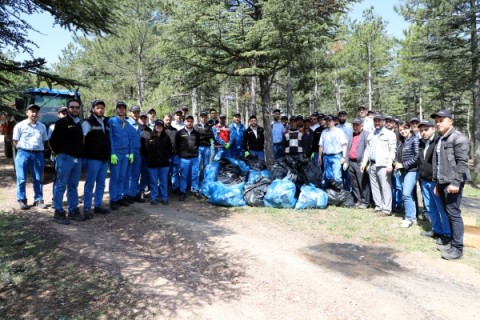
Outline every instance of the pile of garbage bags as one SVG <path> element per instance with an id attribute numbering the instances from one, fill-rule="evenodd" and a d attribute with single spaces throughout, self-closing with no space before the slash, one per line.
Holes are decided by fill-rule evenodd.
<path id="1" fill-rule="evenodd" d="M 206 166 L 200 190 L 210 203 L 217 205 L 230 207 L 243 206 L 247 205 L 261 207 L 306 209 L 324 209 L 329 205 L 354 207 L 354 199 L 348 191 L 332 189 L 322 190 L 322 170 L 310 160 L 304 157 L 292 158 L 287 156 L 278 160 L 269 171 L 263 160 L 255 158 L 223 158 L 214 161 Z"/>

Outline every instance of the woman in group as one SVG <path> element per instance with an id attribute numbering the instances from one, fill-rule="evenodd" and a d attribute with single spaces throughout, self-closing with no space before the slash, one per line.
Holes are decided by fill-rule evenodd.
<path id="1" fill-rule="evenodd" d="M 401 172 L 401 178 L 403 193 L 402 199 L 403 199 L 405 211 L 405 217 L 401 224 L 401 227 L 406 228 L 410 227 L 414 223 L 416 223 L 416 207 L 414 197 L 414 192 L 416 192 L 416 185 L 418 178 L 419 154 L 419 138 L 412 132 L 408 123 L 404 123 L 399 126 L 399 132 L 401 136 L 401 143 L 398 148 L 397 153 L 397 160 L 395 166 L 395 168 Z"/>
<path id="2" fill-rule="evenodd" d="M 169 161 L 170 155 L 171 157 L 173 147 L 170 139 L 164 130 L 164 122 L 161 120 L 156 120 L 154 128 L 148 139 L 146 139 L 146 146 L 148 153 L 148 168 L 150 183 L 150 187 L 151 192 L 150 194 L 151 204 L 156 206 L 159 192 L 160 189 L 160 202 L 164 205 L 168 205 L 168 183 Z"/>

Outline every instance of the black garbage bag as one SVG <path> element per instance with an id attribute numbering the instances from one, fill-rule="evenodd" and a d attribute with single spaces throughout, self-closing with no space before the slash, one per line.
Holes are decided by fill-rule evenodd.
<path id="1" fill-rule="evenodd" d="M 323 174 L 321 168 L 312 161 L 307 161 L 309 162 L 304 163 L 301 168 L 302 178 L 305 179 L 304 184 L 313 184 L 315 187 L 320 188 L 322 183 L 322 178 Z"/>
<path id="2" fill-rule="evenodd" d="M 260 177 L 255 180 L 253 184 L 245 185 L 243 196 L 246 203 L 250 206 L 255 206 L 262 207 L 265 205 L 263 199 L 266 193 L 268 187 L 271 183 L 270 179 L 264 177 Z"/>
<path id="3" fill-rule="evenodd" d="M 271 171 L 272 176 L 272 180 L 281 179 L 285 178 L 289 172 L 289 169 L 281 162 L 277 162 L 272 166 Z"/>
<path id="4" fill-rule="evenodd" d="M 267 167 L 265 161 L 262 159 L 260 159 L 255 156 L 248 156 L 247 158 L 241 159 L 249 166 L 251 170 L 260 171 L 267 169 Z"/>
<path id="5" fill-rule="evenodd" d="M 328 203 L 329 205 L 333 205 L 341 207 L 346 207 L 351 208 L 355 207 L 354 199 L 352 195 L 348 191 L 344 190 L 328 189 L 326 190 L 328 197 Z"/>

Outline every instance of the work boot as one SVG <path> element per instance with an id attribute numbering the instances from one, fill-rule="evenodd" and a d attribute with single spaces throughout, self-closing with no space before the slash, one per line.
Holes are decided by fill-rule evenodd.
<path id="1" fill-rule="evenodd" d="M 65 212 L 62 212 L 55 210 L 53 218 L 54 221 L 60 224 L 67 225 L 71 224 L 70 223 L 70 221 L 66 215 Z"/>
<path id="2" fill-rule="evenodd" d="M 186 197 L 186 193 L 182 192 L 181 192 L 179 197 L 179 201 L 185 201 Z"/>
<path id="3" fill-rule="evenodd" d="M 106 208 L 100 207 L 95 207 L 94 209 L 94 213 L 97 214 L 106 214 L 110 213 L 110 210 Z M 118 210 L 118 205 L 117 208 Z"/>
<path id="4" fill-rule="evenodd" d="M 199 191 L 195 191 L 197 192 L 194 192 L 194 197 L 197 199 L 201 199 L 202 197 L 201 193 Z"/>
<path id="5" fill-rule="evenodd" d="M 40 201 L 34 201 L 33 206 L 35 206 L 41 209 L 47 209 L 47 206 L 45 205 L 43 200 L 38 200 Z"/>
<path id="6" fill-rule="evenodd" d="M 157 205 L 159 203 L 155 200 L 151 200 L 150 204 L 153 206 Z"/>
<path id="7" fill-rule="evenodd" d="M 119 210 L 119 206 L 117 201 L 110 201 L 110 209 L 114 211 Z"/>
<path id="8" fill-rule="evenodd" d="M 134 204 L 135 202 L 135 201 L 134 197 L 128 196 L 126 196 L 122 199 L 124 199 L 130 204 Z"/>
<path id="9" fill-rule="evenodd" d="M 423 237 L 428 237 L 433 238 L 437 235 L 432 231 L 434 230 L 430 230 L 428 231 L 423 231 L 419 234 Z"/>
<path id="10" fill-rule="evenodd" d="M 92 218 L 94 217 L 92 212 L 90 208 L 84 208 L 84 216 L 86 220 L 90 219 L 94 219 Z"/>
<path id="11" fill-rule="evenodd" d="M 86 220 L 84 215 L 80 213 L 80 212 L 79 208 L 76 208 L 75 210 L 68 213 L 68 217 L 72 220 L 79 221 L 84 221 Z"/>
<path id="12" fill-rule="evenodd" d="M 443 259 L 448 260 L 452 260 L 461 259 L 463 255 L 463 252 L 459 249 L 455 247 L 450 247 L 452 248 L 446 251 L 442 251 L 441 255 Z"/>
<path id="13" fill-rule="evenodd" d="M 130 204 L 130 202 L 124 198 L 121 199 L 117 201 L 117 202 L 119 206 L 124 206 L 128 207 Z"/>

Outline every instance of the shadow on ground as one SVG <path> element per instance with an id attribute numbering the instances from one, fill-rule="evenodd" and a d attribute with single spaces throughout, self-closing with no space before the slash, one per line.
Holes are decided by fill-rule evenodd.
<path id="1" fill-rule="evenodd" d="M 324 244 L 308 247 L 300 252 L 303 256 L 313 263 L 352 278 L 362 278 L 368 280 L 378 276 L 388 276 L 394 273 L 403 272 L 407 271 L 402 266 L 395 261 L 395 252 L 389 248 L 375 246 L 357 245 L 349 243 L 324 243 Z"/>

